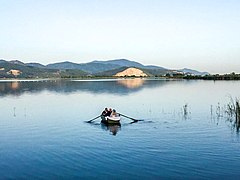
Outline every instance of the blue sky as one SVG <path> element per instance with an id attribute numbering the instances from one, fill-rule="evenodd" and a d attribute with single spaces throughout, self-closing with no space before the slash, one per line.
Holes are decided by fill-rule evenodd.
<path id="1" fill-rule="evenodd" d="M 31 0 L 0 0 L 0 59 L 18 59 L 24 62 L 38 62 L 44 64 L 68 60 L 78 63 L 88 62 L 92 60 L 105 60 L 123 58 L 137 61 L 146 64 L 152 64 L 174 69 L 178 69 L 186 67 L 213 73 L 240 72 L 240 0 L 234 0 L 118 0 L 43 0 L 39 1 Z"/>

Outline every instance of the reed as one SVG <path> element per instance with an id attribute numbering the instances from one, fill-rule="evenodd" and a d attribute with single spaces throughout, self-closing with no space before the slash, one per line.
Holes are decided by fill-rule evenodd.
<path id="1" fill-rule="evenodd" d="M 191 112 L 188 104 L 186 104 L 188 103 L 184 104 L 182 108 L 183 117 L 186 121 L 186 119 L 190 119 L 190 116 Z"/>
<path id="2" fill-rule="evenodd" d="M 183 107 L 183 115 L 186 116 L 188 115 L 188 104 L 185 104 Z"/>
<path id="3" fill-rule="evenodd" d="M 216 114 L 218 119 L 220 119 L 221 116 L 222 118 L 221 113 L 221 107 L 219 101 L 218 104 L 216 108 Z"/>
<path id="4" fill-rule="evenodd" d="M 228 118 L 236 127 L 238 131 L 240 127 L 240 101 L 237 97 L 234 101 L 233 98 L 231 98 L 231 101 L 227 104 L 226 109 L 226 111 L 225 111 L 228 116 Z"/>
<path id="5" fill-rule="evenodd" d="M 236 115 L 236 122 L 239 127 L 240 123 L 240 110 L 239 99 L 236 99 L 236 110 L 235 115 L 236 113 L 235 117 Z"/>

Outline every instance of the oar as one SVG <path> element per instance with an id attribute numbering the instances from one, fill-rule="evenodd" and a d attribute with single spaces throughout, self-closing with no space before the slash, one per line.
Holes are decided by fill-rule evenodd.
<path id="1" fill-rule="evenodd" d="M 138 120 L 134 118 L 130 117 L 120 113 L 117 113 L 122 116 L 130 119 L 134 121 L 135 122 L 142 121 L 144 120 Z"/>
<path id="2" fill-rule="evenodd" d="M 94 120 L 102 116 L 100 115 L 86 122 L 89 123 L 90 123 Z"/>

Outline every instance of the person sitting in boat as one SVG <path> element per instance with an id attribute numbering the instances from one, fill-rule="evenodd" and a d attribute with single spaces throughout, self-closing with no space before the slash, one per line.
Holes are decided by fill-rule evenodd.
<path id="1" fill-rule="evenodd" d="M 108 108 L 105 108 L 101 115 L 105 117 L 108 116 L 109 113 Z"/>
<path id="2" fill-rule="evenodd" d="M 110 117 L 118 117 L 118 114 L 115 109 L 113 109 L 111 114 Z"/>
<path id="3" fill-rule="evenodd" d="M 111 116 L 112 112 L 112 109 L 110 107 L 106 115 L 107 116 Z"/>

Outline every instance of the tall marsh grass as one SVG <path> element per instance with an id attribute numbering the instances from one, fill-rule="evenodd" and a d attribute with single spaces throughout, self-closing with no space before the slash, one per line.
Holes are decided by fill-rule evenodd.
<path id="1" fill-rule="evenodd" d="M 228 118 L 229 121 L 232 122 L 237 129 L 237 131 L 239 131 L 240 125 L 240 101 L 237 97 L 235 100 L 232 98 L 231 97 L 231 101 L 227 104 L 225 112 L 227 114 Z"/>

